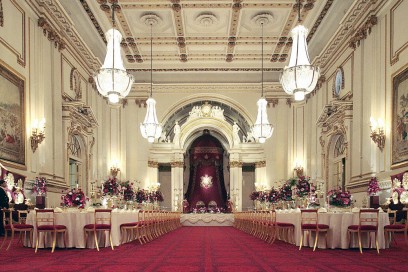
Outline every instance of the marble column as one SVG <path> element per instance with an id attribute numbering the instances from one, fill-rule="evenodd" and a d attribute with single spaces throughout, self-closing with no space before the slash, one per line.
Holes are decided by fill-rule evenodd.
<path id="1" fill-rule="evenodd" d="M 171 162 L 171 195 L 172 211 L 181 211 L 183 210 L 182 203 L 184 197 L 183 194 L 183 176 L 184 162 L 182 161 L 173 161 L 175 162 Z"/>
<path id="2" fill-rule="evenodd" d="M 230 190 L 229 194 L 232 202 L 233 202 L 234 206 L 234 211 L 242 211 L 242 169 L 243 163 L 239 161 L 230 161 L 229 165 L 230 167 Z"/>

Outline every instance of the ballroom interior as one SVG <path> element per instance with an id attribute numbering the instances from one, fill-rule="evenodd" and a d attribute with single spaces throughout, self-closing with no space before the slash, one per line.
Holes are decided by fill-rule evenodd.
<path id="1" fill-rule="evenodd" d="M 239 212 L 255 209 L 257 204 L 249 197 L 252 192 L 280 188 L 289 178 L 307 176 L 322 194 L 323 203 L 328 192 L 339 187 L 353 195 L 353 207 L 370 207 L 367 188 L 371 179 L 376 176 L 380 188 L 378 204 L 385 204 L 394 192 L 394 177 L 408 170 L 408 102 L 408 32 L 404 29 L 408 22 L 408 1 L 401 0 L 89 0 L 0 0 L 0 116 L 0 160 L 3 178 L 12 173 L 25 198 L 35 205 L 36 195 L 32 191 L 36 178 L 41 177 L 47 180 L 46 208 L 60 207 L 62 193 L 79 187 L 94 203 L 102 200 L 104 182 L 111 177 L 130 182 L 135 188 L 155 191 L 159 189 L 163 195 L 162 210 L 182 213 L 185 200 L 192 211 L 202 200 L 206 205 L 212 200 L 221 208 L 231 204 L 230 211 Z M 299 23 L 307 29 L 304 38 L 307 45 L 290 33 Z M 101 90 L 108 80 L 114 86 L 116 76 L 116 86 L 125 85 L 122 92 Z M 299 89 L 297 80 L 313 81 L 308 88 Z M 116 32 L 105 35 L 115 24 Z"/>

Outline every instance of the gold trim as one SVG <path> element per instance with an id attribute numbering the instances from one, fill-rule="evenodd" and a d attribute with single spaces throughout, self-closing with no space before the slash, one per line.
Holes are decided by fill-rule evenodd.
<path id="1" fill-rule="evenodd" d="M 58 50 L 61 51 L 66 48 L 66 44 L 63 39 L 59 36 L 56 30 L 52 28 L 50 24 L 48 23 L 44 17 L 40 17 L 38 20 L 38 26 L 42 28 L 43 30 L 43 34 L 47 36 L 48 40 L 54 43 L 54 47 L 57 48 L 58 46 Z"/>

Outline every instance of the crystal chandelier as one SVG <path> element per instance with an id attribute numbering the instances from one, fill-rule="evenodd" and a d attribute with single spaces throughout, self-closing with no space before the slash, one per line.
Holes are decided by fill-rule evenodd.
<path id="1" fill-rule="evenodd" d="M 115 22 L 114 11 L 118 4 L 112 4 L 112 18 L 113 28 L 106 32 L 107 46 L 107 53 L 103 65 L 96 73 L 94 77 L 98 91 L 102 95 L 108 98 L 111 103 L 115 103 L 119 102 L 119 99 L 125 97 L 129 94 L 134 79 L 132 75 L 125 70 L 121 56 L 120 47 L 120 43 L 122 39 L 122 35 L 115 27 Z"/>
<path id="2" fill-rule="evenodd" d="M 300 1 L 298 1 L 298 24 L 291 32 L 293 42 L 289 64 L 289 65 L 285 67 L 281 76 L 280 81 L 285 92 L 290 95 L 294 95 L 295 101 L 300 101 L 304 99 L 305 95 L 313 91 L 316 85 L 320 72 L 320 68 L 310 65 L 310 61 L 308 51 L 306 37 L 307 39 L 308 29 L 301 25 L 300 12 Z"/>
<path id="3" fill-rule="evenodd" d="M 252 134 L 255 139 L 259 139 L 258 140 L 259 143 L 263 143 L 267 140 L 266 139 L 271 137 L 273 132 L 273 126 L 269 123 L 267 113 L 267 102 L 265 98 L 263 96 L 263 88 L 264 90 L 263 84 L 264 80 L 263 79 L 263 22 L 261 22 L 262 30 L 262 65 L 261 72 L 262 70 L 261 85 L 262 95 L 260 99 L 259 99 L 257 103 L 258 109 L 257 118 L 255 123 L 252 128 Z"/>
<path id="4" fill-rule="evenodd" d="M 161 124 L 158 121 L 156 113 L 156 107 L 155 109 L 156 102 L 152 97 L 152 61 L 152 24 L 150 24 L 151 28 L 151 46 L 150 51 L 151 55 L 150 57 L 151 61 L 150 74 L 151 79 L 150 88 L 150 96 L 147 100 L 146 102 L 147 106 L 147 110 L 146 115 L 144 121 L 140 126 L 141 133 L 144 138 L 147 138 L 149 143 L 153 143 L 155 139 L 159 138 L 161 136 L 162 128 Z"/>

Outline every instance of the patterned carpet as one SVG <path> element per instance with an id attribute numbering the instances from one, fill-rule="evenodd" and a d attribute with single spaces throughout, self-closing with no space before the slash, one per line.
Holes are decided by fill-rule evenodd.
<path id="1" fill-rule="evenodd" d="M 314 252 L 309 248 L 305 248 L 299 251 L 297 247 L 278 241 L 270 245 L 249 235 L 230 227 L 183 227 L 152 242 L 142 246 L 135 242 L 117 247 L 113 251 L 109 248 L 104 248 L 99 252 L 89 249 L 58 249 L 52 254 L 50 249 L 41 249 L 36 255 L 32 249 L 13 244 L 8 253 L 3 248 L 0 252 L 0 271 L 128 271 L 184 271 L 188 272 L 199 271 L 247 272 L 264 271 L 365 271 L 408 271 L 408 247 L 403 242 L 403 236 L 398 237 L 398 245 L 390 249 L 382 250 L 378 256 L 375 250 L 365 250 L 363 256 L 356 250 L 318 250 Z"/>

